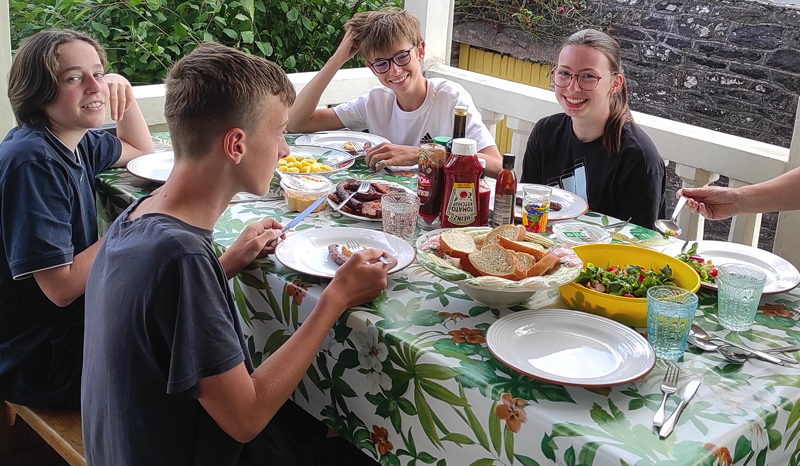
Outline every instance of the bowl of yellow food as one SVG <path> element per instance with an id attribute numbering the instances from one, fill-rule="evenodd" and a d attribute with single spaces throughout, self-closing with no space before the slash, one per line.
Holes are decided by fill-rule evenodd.
<path id="1" fill-rule="evenodd" d="M 323 177 L 312 175 L 301 175 L 283 178 L 280 183 L 283 192 L 287 207 L 291 210 L 301 212 L 310 206 L 318 199 L 327 195 L 333 191 L 334 187 L 333 183 L 328 179 Z M 316 212 L 323 210 L 326 204 L 323 202 L 313 211 Z"/>
<path id="2" fill-rule="evenodd" d="M 559 288 L 563 301 L 572 308 L 602 316 L 633 327 L 646 327 L 646 287 L 670 284 L 695 292 L 700 288 L 699 275 L 687 264 L 675 258 L 656 251 L 633 245 L 600 243 L 576 246 L 572 248 L 585 264 L 580 275 L 574 281 Z"/>
<path id="3" fill-rule="evenodd" d="M 279 175 L 306 175 L 311 174 L 316 175 L 327 176 L 349 168 L 355 163 L 352 156 L 346 152 L 337 149 L 314 146 L 297 145 L 295 146 L 290 146 L 290 155 L 279 160 L 276 169 Z"/>

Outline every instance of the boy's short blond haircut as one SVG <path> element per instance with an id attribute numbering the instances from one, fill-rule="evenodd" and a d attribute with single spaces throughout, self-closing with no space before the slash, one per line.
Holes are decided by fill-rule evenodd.
<path id="1" fill-rule="evenodd" d="M 345 25 L 345 29 L 353 31 L 353 41 L 359 46 L 358 55 L 363 61 L 367 61 L 378 53 L 389 51 L 398 46 L 402 41 L 407 40 L 413 47 L 418 45 L 423 41 L 419 20 L 406 11 L 396 8 L 391 8 L 379 11 L 361 12 L 353 16 Z"/>
<path id="2" fill-rule="evenodd" d="M 261 122 L 272 104 L 279 101 L 288 106 L 293 104 L 296 96 L 294 87 L 282 69 L 272 62 L 220 44 L 208 42 L 203 44 L 173 65 L 166 79 L 165 116 L 176 158 L 186 157 L 190 158 L 199 157 L 207 153 L 218 136 L 234 128 L 251 131 Z"/>

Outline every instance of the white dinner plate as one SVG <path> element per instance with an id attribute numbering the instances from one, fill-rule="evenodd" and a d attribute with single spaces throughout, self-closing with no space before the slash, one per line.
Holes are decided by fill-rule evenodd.
<path id="1" fill-rule="evenodd" d="M 562 209 L 559 211 L 549 211 L 548 216 L 548 221 L 558 221 L 572 219 L 579 217 L 588 211 L 588 203 L 581 197 L 569 191 L 552 186 L 551 202 L 561 203 Z M 515 219 L 522 220 L 522 206 L 515 204 Z M 528 185 L 532 185 L 528 183 L 519 183 L 517 187 L 517 192 L 516 196 L 521 198 L 523 195 L 522 187 Z M 489 202 L 489 207 L 493 212 L 494 199 L 492 195 Z M 487 181 L 490 180 L 490 184 L 494 187 L 495 180 L 488 178 Z"/>
<path id="2" fill-rule="evenodd" d="M 349 168 L 355 163 L 354 159 L 337 166 L 337 161 L 349 158 L 351 155 L 345 151 L 332 148 L 309 145 L 295 145 L 290 147 L 290 155 L 299 155 L 305 158 L 312 158 L 320 162 L 332 166 L 333 170 L 324 172 L 302 173 L 296 173 L 282 172 L 276 168 L 275 172 L 281 176 L 306 175 L 310 174 L 314 175 L 329 176 Z"/>
<path id="3" fill-rule="evenodd" d="M 344 150 L 344 144 L 347 142 L 359 142 L 363 144 L 367 142 L 371 143 L 373 147 L 383 142 L 390 143 L 388 139 L 378 135 L 361 132 L 340 130 L 342 131 L 334 131 L 304 134 L 300 136 L 295 140 L 295 144 L 302 145 L 313 145 Z M 413 171 L 417 169 L 418 165 L 410 166 L 390 166 L 391 169 L 400 171 L 409 170 Z"/>
<path id="4" fill-rule="evenodd" d="M 763 270 L 767 277 L 763 293 L 770 294 L 788 291 L 800 284 L 800 272 L 790 263 L 784 259 L 770 252 L 742 244 L 708 240 L 698 241 L 698 248 L 695 255 L 711 261 L 714 266 L 718 266 L 730 263 L 747 264 Z M 664 249 L 663 253 L 674 257 L 679 254 L 685 242 L 681 241 L 671 244 Z M 712 289 L 717 289 L 716 283 L 706 283 L 701 281 L 701 286 Z M 687 249 L 692 246 L 690 241 Z"/>
<path id="5" fill-rule="evenodd" d="M 382 221 L 382 218 L 370 218 L 353 214 L 340 210 L 339 212 L 344 216 L 355 219 L 359 220 L 368 221 Z M 403 189 L 411 193 L 416 194 L 416 191 L 410 189 L 400 184 L 392 182 L 384 181 L 376 181 L 377 183 L 386 184 L 395 187 Z M 329 198 L 327 201 L 333 210 L 338 204 Z"/>
<path id="6" fill-rule="evenodd" d="M 335 264 L 328 254 L 328 245 L 333 244 L 345 245 L 348 239 L 357 239 L 362 246 L 384 250 L 391 255 L 397 258 L 398 264 L 387 273 L 391 274 L 400 271 L 412 263 L 415 258 L 415 250 L 410 244 L 396 236 L 379 231 L 347 227 L 331 227 L 316 229 L 306 229 L 287 236 L 285 240 L 279 243 L 275 252 L 275 257 L 286 267 L 305 274 L 325 278 L 333 278 L 339 266 Z"/>
<path id="7" fill-rule="evenodd" d="M 646 339 L 630 328 L 610 319 L 574 310 L 541 309 L 520 311 L 504 316 L 492 324 L 487 332 L 487 344 L 490 352 L 504 364 L 519 372 L 544 381 L 566 385 L 589 387 L 602 387 L 624 384 L 641 378 L 653 368 L 656 360 L 655 354 Z"/>
<path id="8" fill-rule="evenodd" d="M 174 165 L 174 155 L 173 151 L 167 151 L 148 154 L 135 158 L 128 162 L 126 167 L 129 172 L 134 175 L 147 180 L 163 183 L 166 181 Z"/>

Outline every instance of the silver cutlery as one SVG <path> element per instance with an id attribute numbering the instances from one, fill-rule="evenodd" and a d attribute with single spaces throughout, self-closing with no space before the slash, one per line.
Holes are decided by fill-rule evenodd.
<path id="1" fill-rule="evenodd" d="M 367 249 L 356 239 L 352 238 L 346 240 L 346 244 L 351 251 L 357 251 L 363 249 Z M 383 256 L 379 256 L 378 260 L 387 265 L 391 264 L 391 261 L 387 258 Z"/>
<path id="2" fill-rule="evenodd" d="M 284 232 L 300 223 L 303 219 L 316 210 L 327 198 L 327 196 L 322 196 L 300 213 L 290 222 L 284 226 L 280 230 L 281 236 Z M 279 236 L 273 239 L 266 243 L 267 247 L 278 240 L 280 238 L 280 234 Z"/>
<path id="3" fill-rule="evenodd" d="M 260 202 L 267 202 L 281 200 L 283 199 L 283 196 L 271 195 L 263 196 L 245 198 L 233 199 L 229 202 L 229 205 Z"/>
<path id="4" fill-rule="evenodd" d="M 784 361 L 774 356 L 761 351 L 749 348 L 717 337 L 713 337 L 696 324 L 692 324 L 690 328 L 690 336 L 692 343 L 702 349 L 707 350 L 711 349 L 712 350 L 718 350 L 719 346 L 726 345 L 738 348 L 760 359 L 779 365 L 784 365 Z M 720 343 L 711 348 L 716 342 Z"/>
<path id="5" fill-rule="evenodd" d="M 356 193 L 366 193 L 369 189 L 371 185 L 369 181 L 361 181 L 357 190 L 351 193 L 337 206 L 332 210 L 338 211 L 348 203 Z"/>
<path id="6" fill-rule="evenodd" d="M 729 345 L 720 345 L 717 351 L 730 361 L 737 363 L 745 363 L 750 357 L 754 357 L 751 353 L 743 352 L 739 352 L 737 348 Z M 794 364 L 799 364 L 796 360 L 781 354 L 781 351 L 769 350 L 761 350 L 766 353 L 773 353 L 778 358 L 787 363 Z"/>
<path id="7" fill-rule="evenodd" d="M 669 436 L 672 432 L 677 422 L 680 415 L 690 400 L 696 393 L 701 383 L 699 379 L 694 379 L 687 383 L 687 384 L 680 393 L 681 400 L 675 410 L 667 419 L 661 427 L 659 431 L 659 437 L 663 439 Z"/>
<path id="8" fill-rule="evenodd" d="M 354 151 L 355 151 L 357 156 L 362 156 L 366 154 L 365 146 L 360 142 L 356 141 L 350 141 L 350 143 L 353 147 Z"/>
<path id="9" fill-rule="evenodd" d="M 672 215 L 669 220 L 661 219 L 655 221 L 655 229 L 661 233 L 666 235 L 668 231 L 672 231 L 676 237 L 681 234 L 682 230 L 677 223 L 677 218 L 680 211 L 681 211 L 688 199 L 686 196 L 680 196 Z"/>
<path id="10" fill-rule="evenodd" d="M 605 226 L 603 228 L 607 230 L 612 230 L 612 235 L 617 233 L 620 231 L 631 221 L 632 217 L 629 217 L 626 221 L 613 223 Z"/>
<path id="11" fill-rule="evenodd" d="M 679 375 L 679 370 L 676 364 L 668 362 L 668 367 L 660 388 L 661 391 L 664 395 L 661 403 L 653 418 L 653 427 L 661 427 L 664 421 L 665 415 L 665 406 L 669 396 L 677 391 L 677 386 Z"/>

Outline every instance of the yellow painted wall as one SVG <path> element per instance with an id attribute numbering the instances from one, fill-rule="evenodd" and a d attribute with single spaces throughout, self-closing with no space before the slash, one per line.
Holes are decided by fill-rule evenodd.
<path id="1" fill-rule="evenodd" d="M 516 82 L 530 85 L 546 89 L 550 89 L 550 79 L 549 75 L 551 67 L 545 64 L 539 64 L 473 48 L 466 44 L 460 44 L 459 68 Z M 510 151 L 512 134 L 505 125 L 505 118 L 497 124 L 495 140 L 499 150 L 502 153 Z M 524 154 L 517 154 L 519 158 Z"/>

